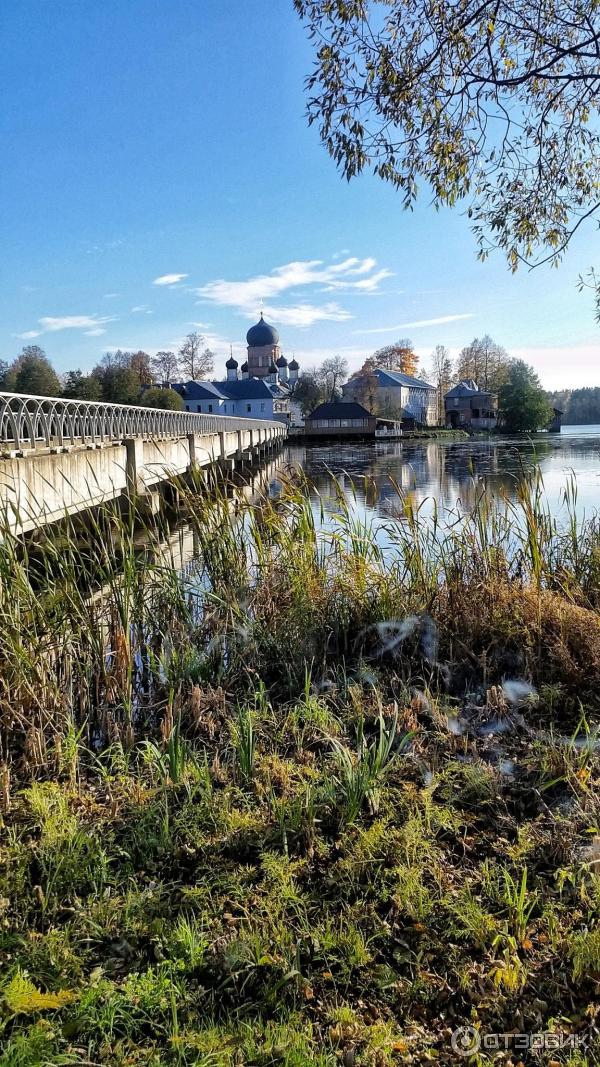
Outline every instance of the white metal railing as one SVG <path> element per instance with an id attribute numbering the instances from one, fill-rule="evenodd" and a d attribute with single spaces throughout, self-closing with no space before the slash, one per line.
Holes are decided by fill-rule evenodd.
<path id="1" fill-rule="evenodd" d="M 211 415 L 91 401 L 63 399 L 0 392 L 0 444 L 16 450 L 35 448 L 121 441 L 126 438 L 136 437 L 161 439 L 181 437 L 191 433 L 204 434 L 242 430 L 270 429 L 269 438 L 286 435 L 286 426 L 282 422 L 229 416 Z"/>

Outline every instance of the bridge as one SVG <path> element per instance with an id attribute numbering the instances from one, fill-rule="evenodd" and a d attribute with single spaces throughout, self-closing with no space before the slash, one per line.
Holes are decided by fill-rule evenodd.
<path id="1" fill-rule="evenodd" d="M 223 470 L 232 470 L 236 463 L 255 461 L 280 445 L 287 434 L 287 426 L 281 422 L 210 415 L 110 403 L 32 396 L 0 392 L 0 511 L 11 528 L 22 533 L 61 518 L 122 497 L 156 510 L 159 503 L 159 485 L 196 467 L 218 464 Z"/>

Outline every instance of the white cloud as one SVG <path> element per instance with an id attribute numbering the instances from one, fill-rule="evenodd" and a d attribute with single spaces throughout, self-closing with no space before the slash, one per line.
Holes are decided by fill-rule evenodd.
<path id="1" fill-rule="evenodd" d="M 153 311 L 146 305 L 137 305 L 130 309 L 131 313 L 153 314 Z"/>
<path id="2" fill-rule="evenodd" d="M 68 329 L 73 329 L 94 330 L 110 322 L 115 321 L 113 317 L 102 317 L 95 315 L 76 315 L 74 316 L 53 317 L 49 316 L 43 317 L 38 320 L 39 324 L 42 328 L 41 332 L 56 332 Z"/>
<path id="3" fill-rule="evenodd" d="M 38 320 L 39 329 L 26 331 L 17 335 L 20 339 L 29 340 L 40 336 L 45 333 L 49 333 L 72 329 L 81 329 L 89 336 L 97 336 L 106 332 L 105 324 L 116 321 L 114 317 L 91 315 L 76 315 L 57 317 L 49 316 L 43 317 Z"/>
<path id="4" fill-rule="evenodd" d="M 107 293 L 103 294 L 103 298 L 106 299 L 113 299 L 118 297 L 119 295 L 118 293 L 110 292 L 111 293 Z"/>
<path id="5" fill-rule="evenodd" d="M 440 316 L 433 318 L 406 322 L 391 326 L 371 329 L 366 329 L 354 331 L 354 333 L 365 335 L 392 333 L 396 333 L 404 329 L 415 329 L 444 324 L 473 318 L 475 313 L 463 313 Z"/>
<path id="6" fill-rule="evenodd" d="M 170 273 L 158 277 L 151 283 L 157 286 L 171 286 L 175 285 L 189 276 L 184 273 Z"/>
<path id="7" fill-rule="evenodd" d="M 375 293 L 383 279 L 391 276 L 391 272 L 385 268 L 375 271 L 376 260 L 370 257 L 363 259 L 349 257 L 340 262 L 326 265 L 320 260 L 294 261 L 274 269 L 268 274 L 259 275 L 242 281 L 232 281 L 221 279 L 210 282 L 195 291 L 205 301 L 223 306 L 235 308 L 239 313 L 251 317 L 257 314 L 261 301 L 269 301 L 288 291 L 310 286 L 319 287 L 320 291 L 344 293 Z M 353 316 L 337 303 L 331 302 L 320 305 L 303 302 L 280 306 L 273 304 L 264 307 L 265 312 L 282 324 L 303 327 L 309 326 L 318 321 L 343 321 Z"/>
<path id="8" fill-rule="evenodd" d="M 267 318 L 271 317 L 281 325 L 305 328 L 310 326 L 319 321 L 343 321 L 353 318 L 351 314 L 336 303 L 329 302 L 321 306 L 305 303 L 287 306 L 266 306 L 264 312 Z"/>

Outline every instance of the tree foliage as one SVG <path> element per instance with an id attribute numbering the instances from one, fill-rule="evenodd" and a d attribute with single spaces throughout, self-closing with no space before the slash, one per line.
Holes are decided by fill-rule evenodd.
<path id="1" fill-rule="evenodd" d="M 299 405 L 303 415 L 310 414 L 325 398 L 322 376 L 320 375 L 319 371 L 313 368 L 304 371 L 299 377 L 293 387 L 293 401 Z"/>
<path id="2" fill-rule="evenodd" d="M 101 400 L 108 402 L 122 404 L 136 404 L 140 402 L 141 385 L 139 365 L 132 365 L 133 353 L 126 351 L 118 350 L 106 354 L 92 372 L 92 376 L 99 382 L 101 390 Z"/>
<path id="3" fill-rule="evenodd" d="M 499 412 L 506 430 L 513 433 L 533 432 L 546 426 L 552 417 L 552 409 L 541 386 L 539 379 L 532 367 L 522 360 L 511 360 L 507 380 L 499 389 Z"/>
<path id="4" fill-rule="evenodd" d="M 102 389 L 100 381 L 94 374 L 84 375 L 82 371 L 77 369 L 70 371 L 65 375 L 63 383 L 62 396 L 69 399 L 96 400 L 102 399 Z"/>
<path id="5" fill-rule="evenodd" d="M 410 339 L 405 338 L 375 351 L 371 358 L 375 367 L 403 373 L 412 376 L 416 376 L 419 358 Z"/>
<path id="6" fill-rule="evenodd" d="M 508 379 L 511 361 L 505 349 L 486 334 L 481 338 L 476 338 L 467 346 L 462 349 L 457 360 L 456 374 L 457 380 L 473 379 L 480 389 L 497 393 L 500 388 Z"/>
<path id="7" fill-rule="evenodd" d="M 438 205 L 466 201 L 482 258 L 493 245 L 503 249 L 513 270 L 521 260 L 558 257 L 579 225 L 599 208 L 600 129 L 597 112 L 600 83 L 600 7 L 596 0 L 465 0 L 459 3 L 422 0 L 295 0 L 295 8 L 306 25 L 316 58 L 308 83 L 308 120 L 319 124 L 322 140 L 347 179 L 370 167 L 401 190 L 405 207 L 412 205 L 420 185 L 429 186 Z"/>
<path id="8" fill-rule="evenodd" d="M 565 390 L 547 394 L 550 404 L 563 412 L 563 422 L 568 425 L 593 425 L 600 424 L 600 387 L 585 387 L 573 390 Z"/>
<path id="9" fill-rule="evenodd" d="M 4 375 L 4 383 L 3 388 L 7 391 L 42 396 L 59 396 L 61 392 L 61 385 L 59 379 L 43 349 L 37 345 L 24 346 L 19 355 L 7 369 Z"/>
<path id="10" fill-rule="evenodd" d="M 182 410 L 184 405 L 181 396 L 174 389 L 158 386 L 154 386 L 143 391 L 141 398 L 142 406 L 172 410 Z"/>

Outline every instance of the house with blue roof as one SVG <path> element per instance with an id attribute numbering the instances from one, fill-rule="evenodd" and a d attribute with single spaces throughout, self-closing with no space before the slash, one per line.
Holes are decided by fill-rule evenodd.
<path id="1" fill-rule="evenodd" d="M 428 426 L 435 425 L 437 421 L 436 388 L 425 381 L 400 372 L 377 367 L 353 377 L 342 386 L 343 399 L 363 404 L 374 416 L 400 421 L 406 426 Z"/>

